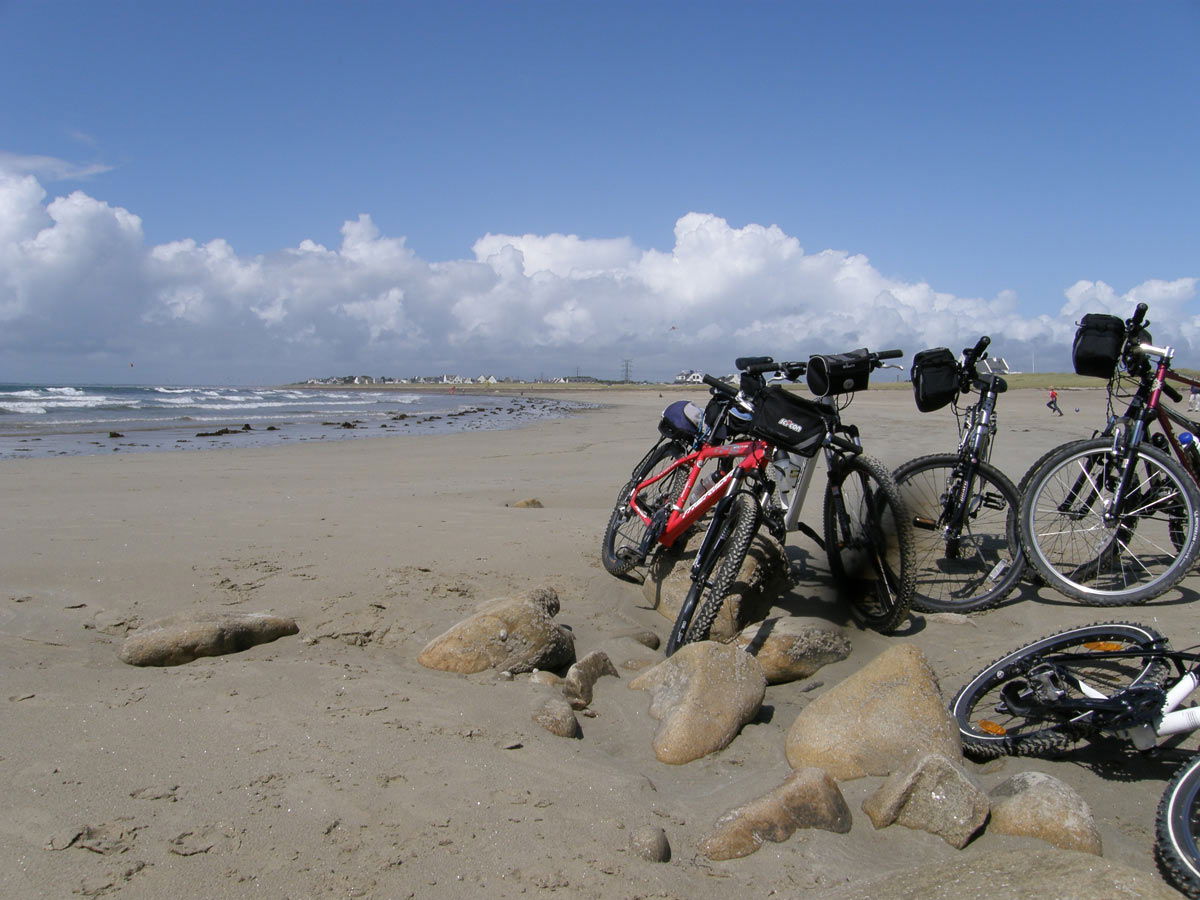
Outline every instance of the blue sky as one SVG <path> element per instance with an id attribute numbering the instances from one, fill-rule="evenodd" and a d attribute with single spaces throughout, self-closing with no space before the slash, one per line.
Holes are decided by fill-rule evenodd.
<path id="1" fill-rule="evenodd" d="M 0 380 L 106 379 L 129 356 L 148 380 L 269 382 L 344 371 L 396 374 L 477 367 L 508 374 L 582 370 L 614 378 L 626 357 L 643 378 L 695 367 L 723 371 L 740 351 L 793 356 L 895 338 L 910 352 L 941 342 L 960 347 L 989 330 L 1001 354 L 1062 361 L 1076 314 L 1149 300 L 1185 357 L 1200 334 L 1196 303 L 1200 162 L 1200 3 L 929 3 L 116 3 L 0 1 L 0 206 Z"/>

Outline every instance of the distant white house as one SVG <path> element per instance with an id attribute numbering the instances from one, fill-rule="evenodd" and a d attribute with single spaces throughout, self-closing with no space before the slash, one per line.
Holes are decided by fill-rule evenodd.
<path id="1" fill-rule="evenodd" d="M 498 384 L 498 379 L 493 375 L 480 375 L 475 381 L 475 383 L 482 384 Z"/>
<path id="2" fill-rule="evenodd" d="M 686 383 L 691 384 L 703 383 L 703 373 L 691 370 L 684 370 L 677 374 L 674 379 L 674 383 L 682 384 Z"/>

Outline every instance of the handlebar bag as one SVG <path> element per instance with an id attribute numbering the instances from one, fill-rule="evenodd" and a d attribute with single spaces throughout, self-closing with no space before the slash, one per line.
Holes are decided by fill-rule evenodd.
<path id="1" fill-rule="evenodd" d="M 1092 313 L 1083 316 L 1079 323 L 1073 343 L 1072 354 L 1074 369 L 1077 374 L 1108 379 L 1114 374 L 1124 343 L 1126 330 L 1124 321 L 1115 315 Z"/>
<path id="2" fill-rule="evenodd" d="M 872 363 L 866 347 L 843 354 L 815 355 L 810 358 L 807 368 L 807 384 L 811 391 L 818 396 L 823 397 L 867 389 Z"/>
<path id="3" fill-rule="evenodd" d="M 828 415 L 817 402 L 791 394 L 778 385 L 773 385 L 764 389 L 754 398 L 754 411 L 750 427 L 750 433 L 780 448 L 808 457 L 815 455 L 828 432 L 830 423 Z"/>
<path id="4" fill-rule="evenodd" d="M 922 412 L 931 412 L 942 408 L 957 399 L 959 392 L 961 371 L 955 355 L 947 348 L 941 347 L 924 350 L 914 354 L 911 376 L 916 406 Z"/>

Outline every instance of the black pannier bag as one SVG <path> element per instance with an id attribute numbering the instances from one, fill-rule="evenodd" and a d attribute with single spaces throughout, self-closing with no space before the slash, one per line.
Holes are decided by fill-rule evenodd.
<path id="1" fill-rule="evenodd" d="M 916 406 L 922 412 L 931 412 L 942 408 L 956 400 L 959 393 L 961 371 L 955 355 L 947 348 L 942 347 L 923 350 L 914 355 L 911 376 Z"/>
<path id="2" fill-rule="evenodd" d="M 807 368 L 807 384 L 811 391 L 818 396 L 824 397 L 851 392 L 867 388 L 871 369 L 871 361 L 867 348 L 862 348 L 842 354 L 816 355 L 810 357 Z"/>
<path id="3" fill-rule="evenodd" d="M 1121 318 L 1108 314 L 1093 313 L 1084 315 L 1079 323 L 1074 340 L 1072 352 L 1074 369 L 1077 374 L 1108 379 L 1114 374 L 1125 339 L 1125 323 Z"/>
<path id="4" fill-rule="evenodd" d="M 780 448 L 805 456 L 813 456 L 820 447 L 829 429 L 829 417 L 820 405 L 811 400 L 793 395 L 777 385 L 772 385 L 760 392 L 754 399 L 754 410 L 749 433 Z"/>

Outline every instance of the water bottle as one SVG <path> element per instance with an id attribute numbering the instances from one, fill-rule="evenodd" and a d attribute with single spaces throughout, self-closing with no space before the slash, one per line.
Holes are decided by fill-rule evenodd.
<path id="1" fill-rule="evenodd" d="M 1183 449 L 1183 453 L 1192 469 L 1194 474 L 1200 475 L 1200 448 L 1197 448 L 1195 436 L 1189 431 L 1181 431 L 1178 436 L 1179 442 Z"/>

